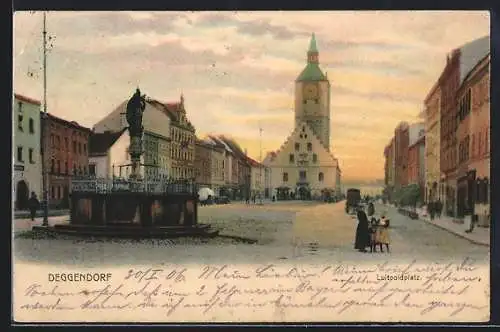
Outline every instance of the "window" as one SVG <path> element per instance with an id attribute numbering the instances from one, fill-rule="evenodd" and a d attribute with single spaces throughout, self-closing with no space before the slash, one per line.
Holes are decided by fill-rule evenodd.
<path id="1" fill-rule="evenodd" d="M 73 174 L 76 175 L 77 175 L 78 172 L 76 171 L 78 171 L 76 163 L 74 163 L 73 166 Z"/>
<path id="2" fill-rule="evenodd" d="M 23 131 L 23 116 L 22 114 L 18 114 L 18 127 L 19 131 Z"/>
<path id="3" fill-rule="evenodd" d="M 51 187 L 51 198 L 54 199 L 55 199 L 55 187 Z"/>
<path id="4" fill-rule="evenodd" d="M 290 154 L 289 157 L 289 162 L 292 163 L 294 162 L 294 154 Z"/>
<path id="5" fill-rule="evenodd" d="M 300 144 L 299 143 L 295 143 L 295 151 L 299 151 L 300 147 Z"/>
<path id="6" fill-rule="evenodd" d="M 61 188 L 59 185 L 57 188 L 57 199 L 60 199 L 62 197 L 61 192 Z"/>
<path id="7" fill-rule="evenodd" d="M 79 141 L 78 144 L 78 154 L 82 154 L 82 145 Z"/>
<path id="8" fill-rule="evenodd" d="M 288 174 L 289 173 L 285 172 L 283 174 L 283 182 L 288 182 Z"/>
<path id="9" fill-rule="evenodd" d="M 69 150 L 69 141 L 67 137 L 65 137 L 65 150 L 69 151 L 67 150 Z"/>
<path id="10" fill-rule="evenodd" d="M 61 148 L 60 141 L 60 136 L 56 136 L 56 148 L 59 149 Z"/>
<path id="11" fill-rule="evenodd" d="M 318 175 L 318 180 L 321 182 L 323 182 L 324 178 L 324 175 L 321 171 Z"/>
<path id="12" fill-rule="evenodd" d="M 34 152 L 33 148 L 29 148 L 29 162 L 32 164 L 36 163 L 35 162 L 33 158 L 34 158 L 33 153 Z"/>
<path id="13" fill-rule="evenodd" d="M 51 159 L 51 173 L 54 173 L 55 171 L 55 160 L 53 159 Z"/>
<path id="14" fill-rule="evenodd" d="M 299 171 L 299 179 L 301 180 L 305 180 L 306 178 L 306 171 Z"/>
<path id="15" fill-rule="evenodd" d="M 71 142 L 73 143 L 73 152 L 76 153 L 77 152 L 77 148 L 76 141 Z"/>
<path id="16" fill-rule="evenodd" d="M 34 124 L 34 121 L 31 117 L 29 120 L 29 131 L 32 135 L 35 131 Z"/>
<path id="17" fill-rule="evenodd" d="M 314 153 L 313 156 L 313 163 L 317 163 L 317 154 Z"/>
<path id="18" fill-rule="evenodd" d="M 485 154 L 489 154 L 490 151 L 488 143 L 489 139 L 489 132 L 488 128 L 486 128 L 485 137 Z"/>
<path id="19" fill-rule="evenodd" d="M 17 150 L 17 161 L 20 162 L 24 162 L 23 157 L 23 149 L 22 147 L 18 147 Z"/>
<path id="20" fill-rule="evenodd" d="M 68 174 L 69 172 L 68 166 L 68 162 L 66 161 L 65 160 L 64 167 L 64 174 Z"/>
<path id="21" fill-rule="evenodd" d="M 312 151 L 312 143 L 308 142 L 310 143 L 307 143 L 307 149 L 308 151 Z"/>
<path id="22" fill-rule="evenodd" d="M 87 146 L 84 142 L 83 147 L 83 151 L 85 155 L 87 151 Z"/>
<path id="23" fill-rule="evenodd" d="M 61 171 L 60 166 L 60 160 L 57 160 L 56 162 L 57 170 L 56 168 L 57 174 L 58 174 L 62 173 L 59 171 Z"/>

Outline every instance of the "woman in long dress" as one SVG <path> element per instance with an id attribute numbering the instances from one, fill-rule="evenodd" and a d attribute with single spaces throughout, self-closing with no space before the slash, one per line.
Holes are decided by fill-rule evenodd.
<path id="1" fill-rule="evenodd" d="M 365 212 L 361 210 L 358 210 L 357 215 L 358 223 L 356 231 L 355 240 L 355 244 L 354 248 L 361 252 L 366 252 L 366 249 L 370 244 L 369 224 L 367 216 Z"/>

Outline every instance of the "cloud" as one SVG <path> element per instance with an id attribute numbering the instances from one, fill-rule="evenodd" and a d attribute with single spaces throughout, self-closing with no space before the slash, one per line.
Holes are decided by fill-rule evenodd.
<path id="1" fill-rule="evenodd" d="M 256 37 L 267 35 L 269 35 L 278 40 L 289 40 L 296 37 L 308 35 L 307 33 L 299 31 L 292 31 L 285 26 L 272 24 L 269 19 L 260 18 L 245 20 L 241 20 L 237 12 L 232 14 L 224 13 L 207 13 L 207 14 L 197 19 L 196 24 L 203 27 L 213 27 L 228 26 L 235 27 L 238 33 L 245 34 Z"/>

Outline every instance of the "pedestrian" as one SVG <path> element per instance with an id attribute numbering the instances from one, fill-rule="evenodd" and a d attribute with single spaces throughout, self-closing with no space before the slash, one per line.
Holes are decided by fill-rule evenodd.
<path id="1" fill-rule="evenodd" d="M 439 198 L 438 201 L 436 203 L 436 212 L 437 218 L 441 219 L 442 210 L 443 206 Z"/>
<path id="2" fill-rule="evenodd" d="M 376 252 L 376 246 L 379 242 L 378 237 L 379 239 L 378 220 L 374 217 L 372 217 L 371 220 L 369 228 L 370 240 L 370 253 L 375 252 Z"/>
<path id="3" fill-rule="evenodd" d="M 434 202 L 430 202 L 428 205 L 428 211 L 430 216 L 430 220 L 434 220 L 435 212 L 435 204 Z"/>
<path id="4" fill-rule="evenodd" d="M 30 212 L 31 220 L 33 221 L 35 220 L 36 212 L 39 208 L 40 207 L 40 203 L 35 193 L 36 192 L 31 192 L 31 196 L 29 200 L 28 201 L 28 205 Z"/>
<path id="5" fill-rule="evenodd" d="M 361 252 L 367 252 L 366 248 L 370 245 L 369 222 L 366 213 L 360 208 L 357 212 L 358 225 L 357 226 L 355 238 L 355 244 L 354 248 Z"/>
<path id="6" fill-rule="evenodd" d="M 390 223 L 389 219 L 384 216 L 386 215 L 383 215 L 380 220 L 378 224 L 378 236 L 377 240 L 380 247 L 381 252 L 384 252 L 382 246 L 385 244 L 386 249 L 389 254 L 390 250 L 390 242 L 389 229 Z"/>

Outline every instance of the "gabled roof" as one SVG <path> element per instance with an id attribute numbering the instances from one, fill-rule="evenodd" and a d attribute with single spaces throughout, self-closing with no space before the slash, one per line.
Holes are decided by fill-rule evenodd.
<path id="1" fill-rule="evenodd" d="M 111 147 L 123 134 L 128 128 L 125 128 L 118 132 L 114 132 L 94 133 L 90 135 L 89 142 L 89 155 L 94 155 L 105 154 Z"/>
<path id="2" fill-rule="evenodd" d="M 25 96 L 17 93 L 14 93 L 15 100 L 16 99 L 20 101 L 23 101 L 27 103 L 38 105 L 41 105 L 41 102 L 38 100 L 28 97 Z"/>
<path id="3" fill-rule="evenodd" d="M 338 164 L 338 160 L 332 154 L 321 142 L 318 136 L 315 135 L 313 130 L 310 127 L 305 121 L 300 121 L 302 122 L 298 123 L 292 132 L 281 146 L 275 153 L 276 155 L 271 159 L 270 164 L 271 164 L 276 160 L 276 156 L 290 144 L 292 140 L 300 134 L 302 127 L 305 127 L 307 134 L 311 135 L 311 139 L 316 141 L 323 150 L 323 154 L 321 155 L 326 155 L 330 156 L 331 160 Z"/>

